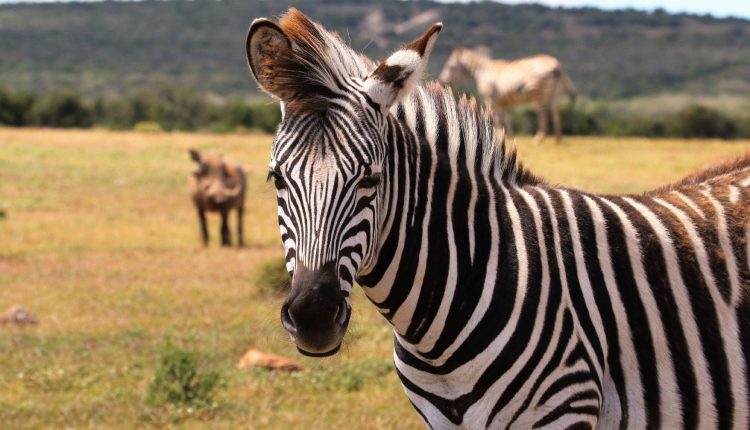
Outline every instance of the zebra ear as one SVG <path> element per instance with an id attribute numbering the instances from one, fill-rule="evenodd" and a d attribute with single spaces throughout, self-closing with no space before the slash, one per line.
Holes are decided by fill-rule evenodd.
<path id="1" fill-rule="evenodd" d="M 427 62 L 438 35 L 442 28 L 442 23 L 435 23 L 424 34 L 394 53 L 379 65 L 365 81 L 365 88 L 370 98 L 375 102 L 379 104 L 383 113 L 387 112 L 393 104 L 405 98 L 419 82 L 426 68 Z"/>
<path id="2" fill-rule="evenodd" d="M 285 99 L 285 95 L 277 78 L 280 60 L 288 55 L 292 48 L 290 40 L 279 26 L 266 18 L 260 18 L 253 21 L 248 31 L 246 39 L 246 55 L 249 66 L 255 79 L 263 91 L 279 99 Z"/>

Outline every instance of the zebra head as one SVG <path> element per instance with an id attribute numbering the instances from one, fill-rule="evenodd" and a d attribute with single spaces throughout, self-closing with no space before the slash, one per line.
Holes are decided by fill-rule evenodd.
<path id="1" fill-rule="evenodd" d="M 268 174 L 277 189 L 278 217 L 282 241 L 286 252 L 286 267 L 292 277 L 292 288 L 281 309 L 281 322 L 302 354 L 314 356 L 330 356 L 339 349 L 351 315 L 349 294 L 356 277 L 375 262 L 388 185 L 389 123 L 394 120 L 390 109 L 415 87 L 424 71 L 428 56 L 442 26 L 436 23 L 423 35 L 378 65 L 357 54 L 337 36 L 294 9 L 290 9 L 275 23 L 267 19 L 257 19 L 251 24 L 246 41 L 246 52 L 250 68 L 260 88 L 281 102 L 282 118 L 271 151 Z"/>
<path id="2" fill-rule="evenodd" d="M 452 51 L 441 72 L 438 79 L 442 84 L 449 85 L 464 80 L 469 76 L 461 60 L 461 53 L 463 52 L 463 48 L 457 48 Z"/>
<path id="3" fill-rule="evenodd" d="M 482 46 L 473 49 L 467 48 L 457 48 L 452 51 L 441 72 L 438 79 L 442 83 L 446 85 L 452 85 L 472 78 L 472 72 L 476 69 L 480 62 L 489 59 L 490 53 L 489 48 Z"/>

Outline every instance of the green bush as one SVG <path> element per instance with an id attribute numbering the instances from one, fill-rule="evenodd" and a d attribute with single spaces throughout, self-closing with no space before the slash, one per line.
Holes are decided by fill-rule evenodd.
<path id="1" fill-rule="evenodd" d="M 741 116 L 736 118 L 735 124 L 737 125 L 737 137 L 745 139 L 750 138 L 750 114 L 745 116 Z"/>
<path id="2" fill-rule="evenodd" d="M 100 97 L 95 100 L 93 104 L 93 112 L 94 122 L 98 125 L 117 130 L 123 130 L 130 129 L 140 122 L 148 121 L 147 106 L 139 100 L 134 100 L 130 97 L 126 96 L 120 96 L 118 97 L 110 97 L 104 98 Z"/>
<path id="3" fill-rule="evenodd" d="M 23 126 L 29 124 L 31 117 L 31 112 L 34 102 L 34 96 L 28 93 L 13 93 L 4 87 L 0 87 L 0 125 L 17 126 Z"/>
<path id="4" fill-rule="evenodd" d="M 291 287 L 291 279 L 285 265 L 285 261 L 283 257 L 281 257 L 266 262 L 260 266 L 257 283 L 260 287 L 261 291 L 270 294 L 286 294 Z"/>
<path id="5" fill-rule="evenodd" d="M 250 129 L 257 129 L 263 132 L 269 133 L 273 132 L 280 121 L 280 109 L 276 104 L 260 103 L 255 103 L 249 104 L 240 100 L 233 100 L 214 108 L 212 114 L 214 120 L 211 127 L 213 131 L 222 132 L 233 132 L 237 130 Z"/>
<path id="6" fill-rule="evenodd" d="M 194 130 L 207 122 L 208 112 L 208 105 L 205 99 L 190 89 L 168 85 L 141 91 L 132 96 L 131 103 L 136 104 L 142 103 L 147 106 L 147 115 L 149 120 L 159 123 L 166 130 Z"/>
<path id="7" fill-rule="evenodd" d="M 39 126 L 68 128 L 75 127 L 82 128 L 91 126 L 93 123 L 93 116 L 91 111 L 86 105 L 79 95 L 68 91 L 54 91 L 39 99 L 33 106 L 31 113 L 32 123 Z"/>
<path id="8" fill-rule="evenodd" d="M 580 107 L 568 104 L 560 109 L 561 124 L 563 134 L 570 135 L 592 135 L 601 134 L 601 125 L 600 125 L 602 113 L 586 110 Z"/>
<path id="9" fill-rule="evenodd" d="M 168 340 L 163 347 L 161 357 L 153 380 L 149 386 L 146 400 L 151 405 L 161 405 L 169 403 L 176 404 L 188 404 L 200 406 L 206 406 L 211 405 L 215 392 L 221 381 L 220 375 L 216 372 L 204 370 L 199 365 L 199 355 L 193 351 L 178 349 Z"/>
<path id="10" fill-rule="evenodd" d="M 281 120 L 281 114 L 278 104 L 272 103 L 257 103 L 249 105 L 252 113 L 253 123 L 247 126 L 257 128 L 265 132 L 270 133 L 275 132 L 277 126 Z"/>
<path id="11" fill-rule="evenodd" d="M 688 138 L 713 138 L 732 139 L 737 137 L 737 127 L 732 120 L 724 114 L 716 110 L 703 106 L 695 105 L 682 110 L 673 121 L 672 128 L 673 126 L 672 135 Z"/>
<path id="12" fill-rule="evenodd" d="M 560 113 L 562 133 L 565 135 L 593 135 L 602 134 L 602 123 L 608 113 L 600 109 L 593 109 L 585 107 L 580 104 L 574 105 L 567 103 L 561 103 L 559 113 Z M 515 109 L 511 116 L 514 132 L 517 134 L 526 134 L 530 135 L 537 132 L 538 124 L 538 120 L 536 110 L 530 107 L 524 107 L 519 109 Z M 554 132 L 550 113 L 548 120 L 548 134 L 552 135 Z"/>
<path id="13" fill-rule="evenodd" d="M 729 139 L 750 137 L 750 118 L 734 118 L 717 110 L 697 105 L 688 107 L 678 113 L 647 116 L 637 113 L 614 110 L 602 102 L 590 102 L 571 106 L 562 105 L 560 109 L 563 134 L 570 135 L 595 135 L 651 137 L 714 138 Z M 532 134 L 536 132 L 537 122 L 535 111 L 528 107 L 517 109 L 513 114 L 514 131 L 518 134 Z M 553 132 L 551 122 L 548 126 L 549 134 Z"/>
<path id="14" fill-rule="evenodd" d="M 201 129 L 219 133 L 233 132 L 240 130 L 256 129 L 268 133 L 273 132 L 280 120 L 280 112 L 277 104 L 263 103 L 248 103 L 242 100 L 236 99 L 225 102 L 212 101 L 205 95 L 197 93 L 190 89 L 172 85 L 150 86 L 122 96 L 96 99 L 93 104 L 93 116 L 96 123 L 115 129 L 131 129 L 143 121 L 159 124 L 163 130 L 182 130 L 187 131 Z"/>

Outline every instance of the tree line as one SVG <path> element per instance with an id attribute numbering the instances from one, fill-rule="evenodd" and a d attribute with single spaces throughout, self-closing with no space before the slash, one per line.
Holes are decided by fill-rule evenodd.
<path id="1" fill-rule="evenodd" d="M 276 103 L 265 101 L 250 102 L 240 99 L 218 100 L 188 88 L 170 85 L 143 88 L 123 95 L 87 98 L 71 90 L 56 90 L 40 95 L 0 87 L 0 125 L 21 127 L 27 126 L 67 128 L 85 128 L 96 127 L 116 130 L 169 131 L 203 131 L 221 133 L 249 130 L 273 133 L 280 119 L 280 112 Z M 612 110 L 605 102 L 590 102 L 562 107 L 561 114 L 564 133 L 570 135 L 592 135 L 727 139 L 750 138 L 750 115 L 730 114 L 703 105 L 690 105 L 674 113 L 644 116 Z M 514 131 L 523 134 L 534 134 L 536 125 L 535 113 L 531 108 L 515 110 L 513 115 Z"/>
<path id="2" fill-rule="evenodd" d="M 16 92 L 0 86 L 0 125 L 21 127 L 28 126 L 66 128 L 84 128 L 97 127 L 119 130 L 206 131 L 221 133 L 245 130 L 256 130 L 268 133 L 273 132 L 280 119 L 280 113 L 277 104 L 266 101 L 249 102 L 242 99 L 214 100 L 206 94 L 202 94 L 187 88 L 170 85 L 143 88 L 123 95 L 87 98 L 71 90 L 55 90 L 39 95 L 21 91 Z"/>
<path id="3" fill-rule="evenodd" d="M 750 115 L 728 114 L 720 110 L 698 104 L 688 105 L 675 112 L 647 116 L 616 110 L 608 106 L 606 102 L 591 103 L 563 106 L 560 111 L 563 133 L 567 135 L 592 136 L 590 135 L 665 138 L 695 138 L 742 139 L 750 138 Z M 515 131 L 522 134 L 533 134 L 536 130 L 536 112 L 530 108 L 515 111 L 512 117 Z"/>

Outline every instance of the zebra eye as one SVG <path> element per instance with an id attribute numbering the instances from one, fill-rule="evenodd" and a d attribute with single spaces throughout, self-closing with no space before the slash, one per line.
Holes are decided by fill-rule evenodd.
<path id="1" fill-rule="evenodd" d="M 374 188 L 379 184 L 381 176 L 379 172 L 364 176 L 359 182 L 358 185 L 361 188 Z"/>
<path id="2" fill-rule="evenodd" d="M 286 186 L 283 178 L 279 172 L 275 171 L 269 171 L 266 181 L 268 182 L 272 180 L 273 180 L 275 188 L 276 187 L 278 191 L 279 190 L 286 188 Z"/>

